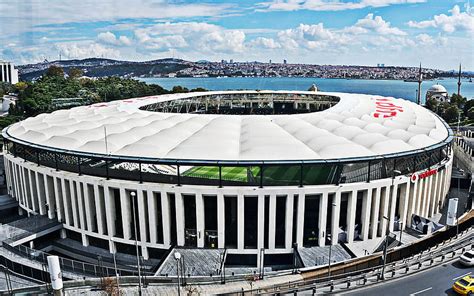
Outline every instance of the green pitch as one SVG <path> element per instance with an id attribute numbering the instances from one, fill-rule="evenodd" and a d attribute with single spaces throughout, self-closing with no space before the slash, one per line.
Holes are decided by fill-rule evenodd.
<path id="1" fill-rule="evenodd" d="M 269 166 L 264 168 L 264 184 L 269 185 L 299 185 L 300 181 L 300 166 Z M 260 182 L 260 167 L 222 167 L 222 179 L 230 181 L 251 182 L 257 184 Z M 331 167 L 317 166 L 319 167 L 308 167 L 303 170 L 303 184 L 325 184 L 332 171 Z M 184 176 L 211 179 L 219 179 L 219 167 L 200 166 L 196 166 L 183 173 Z"/>

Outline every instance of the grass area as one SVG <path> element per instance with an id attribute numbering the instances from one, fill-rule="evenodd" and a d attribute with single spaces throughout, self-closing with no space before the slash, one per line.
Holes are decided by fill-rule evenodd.
<path id="1" fill-rule="evenodd" d="M 299 185 L 301 173 L 299 166 L 269 166 L 264 168 L 264 184 L 269 185 Z M 222 167 L 222 179 L 230 181 L 251 182 L 258 184 L 260 181 L 260 167 Z M 312 167 L 305 167 L 303 171 L 303 184 L 307 185 L 314 184 L 325 184 L 331 172 L 331 167 L 319 166 Z M 196 166 L 183 173 L 184 176 L 211 179 L 219 179 L 219 167 L 201 166 Z"/>

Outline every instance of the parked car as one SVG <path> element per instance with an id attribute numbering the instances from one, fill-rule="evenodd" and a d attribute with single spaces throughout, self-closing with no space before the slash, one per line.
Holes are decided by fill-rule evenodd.
<path id="1" fill-rule="evenodd" d="M 452 287 L 455 292 L 461 295 L 466 295 L 470 296 L 474 294 L 474 277 L 468 275 L 464 277 L 455 282 Z"/>
<path id="2" fill-rule="evenodd" d="M 460 258 L 460 263 L 466 266 L 474 266 L 474 250 L 472 250 L 465 252 Z"/>

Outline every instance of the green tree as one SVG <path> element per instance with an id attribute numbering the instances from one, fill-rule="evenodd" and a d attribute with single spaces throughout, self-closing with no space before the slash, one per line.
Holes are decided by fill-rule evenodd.
<path id="1" fill-rule="evenodd" d="M 438 108 L 440 104 L 439 103 L 436 99 L 428 99 L 426 102 L 425 106 L 430 110 L 436 113 L 438 113 Z"/>
<path id="2" fill-rule="evenodd" d="M 174 86 L 171 91 L 173 93 L 186 93 L 190 91 L 185 87 L 179 86 Z"/>
<path id="3" fill-rule="evenodd" d="M 474 120 L 474 107 L 471 107 L 466 113 L 466 117 L 470 120 Z"/>
<path id="4" fill-rule="evenodd" d="M 445 121 L 449 123 L 453 123 L 453 122 L 457 121 L 459 112 L 459 108 L 455 105 L 451 105 L 444 111 L 443 116 L 442 116 Z"/>
<path id="5" fill-rule="evenodd" d="M 81 69 L 77 68 L 71 68 L 69 71 L 69 78 L 74 79 L 81 78 L 79 77 L 83 76 L 83 71 Z"/>
<path id="6" fill-rule="evenodd" d="M 46 70 L 45 75 L 48 76 L 55 77 L 53 76 L 60 77 L 64 77 L 64 72 L 63 68 L 58 66 L 52 65 Z"/>
<path id="7" fill-rule="evenodd" d="M 467 100 L 467 98 L 460 96 L 462 95 L 458 95 L 454 93 L 453 93 L 450 100 L 451 104 L 453 104 L 457 106 L 457 107 L 462 109 Z"/>

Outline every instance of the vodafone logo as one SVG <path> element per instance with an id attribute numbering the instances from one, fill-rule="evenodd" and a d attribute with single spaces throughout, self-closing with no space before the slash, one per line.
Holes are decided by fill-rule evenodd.
<path id="1" fill-rule="evenodd" d="M 418 180 L 421 179 L 426 178 L 435 174 L 438 172 L 437 169 L 432 169 L 418 174 L 416 173 L 412 174 L 410 178 L 411 182 L 414 183 Z"/>
<path id="2" fill-rule="evenodd" d="M 392 103 L 390 99 L 384 98 L 377 98 L 375 103 L 376 107 L 376 111 L 372 115 L 376 118 L 388 118 L 396 116 L 398 113 L 403 112 L 403 108 Z"/>

